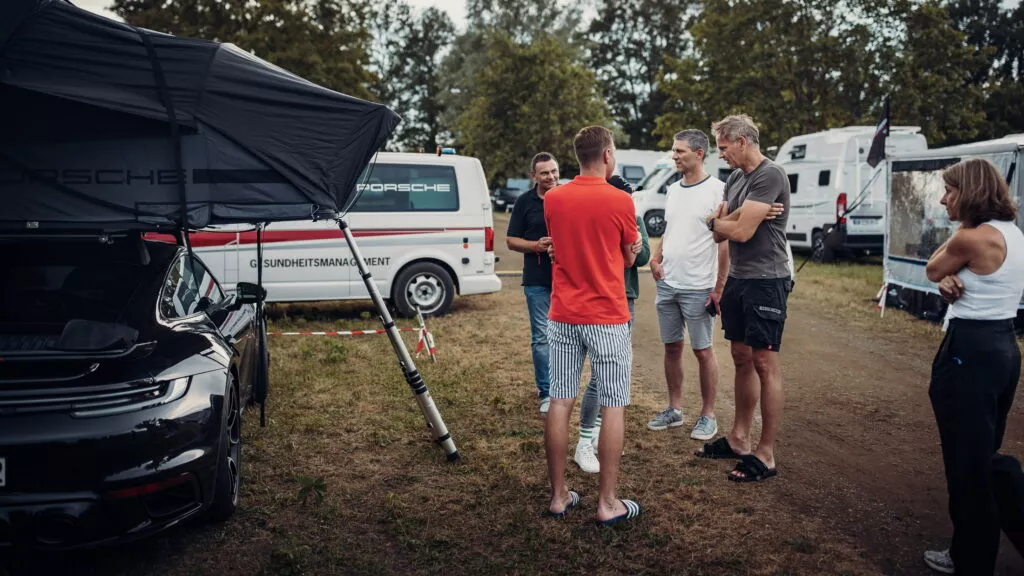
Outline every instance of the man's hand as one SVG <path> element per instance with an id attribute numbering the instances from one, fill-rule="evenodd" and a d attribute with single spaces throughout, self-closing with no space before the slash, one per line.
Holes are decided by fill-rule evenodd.
<path id="1" fill-rule="evenodd" d="M 632 244 L 631 249 L 633 254 L 639 254 L 642 250 L 643 246 L 642 237 L 638 237 L 638 239 Z"/>
<path id="2" fill-rule="evenodd" d="M 717 314 L 721 315 L 720 304 L 721 296 L 722 296 L 721 292 L 717 292 L 713 291 L 709 296 L 705 303 L 705 307 L 710 303 L 714 302 L 715 309 Z"/>
<path id="3" fill-rule="evenodd" d="M 948 303 L 953 303 L 963 295 L 964 285 L 957 275 L 948 275 L 939 282 L 939 289 L 941 297 Z"/>
<path id="4" fill-rule="evenodd" d="M 552 240 L 548 237 L 543 238 L 548 240 L 547 245 L 546 252 L 550 259 L 553 264 L 555 261 L 555 248 Z"/>
<path id="5" fill-rule="evenodd" d="M 783 203 L 773 203 L 769 209 L 767 216 L 766 215 L 765 220 L 773 220 L 779 216 L 785 211 Z"/>
<path id="6" fill-rule="evenodd" d="M 661 263 L 654 260 L 651 260 L 649 264 L 652 274 L 652 276 L 655 281 L 659 281 L 664 280 L 665 276 L 663 267 Z"/>
<path id="7" fill-rule="evenodd" d="M 552 246 L 552 241 L 551 237 L 542 237 L 537 241 L 535 250 L 539 253 L 543 252 L 548 251 L 548 248 Z"/>

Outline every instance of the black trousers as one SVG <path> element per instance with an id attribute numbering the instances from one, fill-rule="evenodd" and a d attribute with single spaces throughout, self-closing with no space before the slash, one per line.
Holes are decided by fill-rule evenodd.
<path id="1" fill-rule="evenodd" d="M 1011 321 L 978 321 L 953 319 L 933 363 L 929 394 L 940 433 L 949 497 L 949 511 L 954 528 L 951 552 L 957 574 L 988 575 L 993 574 L 1002 529 L 1012 536 L 1024 533 L 1024 474 L 1016 458 L 999 454 L 1008 415 L 1020 376 L 1021 358 Z"/>

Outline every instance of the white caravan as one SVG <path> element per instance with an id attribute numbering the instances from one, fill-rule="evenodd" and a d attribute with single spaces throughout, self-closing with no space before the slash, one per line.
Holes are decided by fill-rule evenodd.
<path id="1" fill-rule="evenodd" d="M 417 307 L 427 316 L 447 313 L 454 296 L 498 292 L 502 284 L 495 272 L 494 235 L 491 205 L 483 169 L 478 159 L 464 156 L 380 152 L 359 181 L 360 195 L 346 219 L 380 292 L 404 316 L 413 316 Z M 369 299 L 369 295 L 340 230 L 334 222 L 301 222 L 272 223 L 264 232 L 263 283 L 268 291 L 268 301 L 281 302 Z M 192 234 L 192 244 L 212 272 L 228 287 L 240 281 L 255 282 L 257 273 L 256 234 L 249 227 L 223 227 Z"/>
<path id="2" fill-rule="evenodd" d="M 633 196 L 636 214 L 642 218 L 649 235 L 659 236 L 664 233 L 665 225 L 664 214 L 667 190 L 669 186 L 679 180 L 681 176 L 676 170 L 671 154 L 662 154 L 661 159 L 654 165 L 653 169 L 639 185 Z M 708 155 L 705 161 L 705 169 L 708 174 L 718 178 L 724 182 L 731 172 L 726 163 L 718 158 L 717 151 L 713 149 Z"/>
<path id="3" fill-rule="evenodd" d="M 871 126 L 852 126 L 793 137 L 781 146 L 775 160 L 790 175 L 791 201 L 787 227 L 787 238 L 794 247 L 811 249 L 816 261 L 831 261 L 838 252 L 881 253 L 885 240 L 886 176 L 884 161 L 873 169 L 866 162 L 876 128 Z M 886 155 L 927 150 L 927 143 L 919 127 L 892 127 L 886 143 Z M 833 225 L 838 227 L 825 242 L 826 233 Z M 846 218 L 838 218 L 849 208 L 853 208 Z"/>

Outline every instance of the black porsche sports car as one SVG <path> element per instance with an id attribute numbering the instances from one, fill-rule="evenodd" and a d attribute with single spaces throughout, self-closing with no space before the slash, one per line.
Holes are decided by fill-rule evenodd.
<path id="1" fill-rule="evenodd" d="M 260 374 L 264 375 L 269 357 L 258 353 L 257 311 L 264 291 L 255 285 L 242 283 L 228 295 L 199 259 L 177 244 L 147 240 L 138 234 L 86 234 L 67 235 L 0 236 L 0 547 L 67 549 L 96 546 L 146 536 L 207 512 L 214 519 L 226 519 L 237 507 L 240 482 L 242 411 Z"/>

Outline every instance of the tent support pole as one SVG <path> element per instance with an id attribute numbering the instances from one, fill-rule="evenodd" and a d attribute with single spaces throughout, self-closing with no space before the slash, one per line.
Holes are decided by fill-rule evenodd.
<path id="1" fill-rule="evenodd" d="M 337 223 L 343 234 L 358 268 L 361 277 L 377 309 L 379 317 L 393 347 L 406 380 L 412 390 L 437 443 L 443 447 L 449 461 L 459 460 L 460 456 L 422 377 L 401 337 L 378 289 L 363 259 L 359 249 L 347 224 L 343 219 L 337 218 Z"/>

